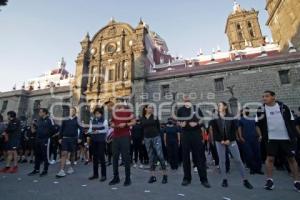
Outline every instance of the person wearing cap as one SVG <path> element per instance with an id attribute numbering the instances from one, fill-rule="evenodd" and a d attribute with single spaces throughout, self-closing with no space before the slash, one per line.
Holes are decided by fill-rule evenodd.
<path id="1" fill-rule="evenodd" d="M 167 149 L 168 159 L 168 161 L 170 165 L 172 170 L 177 170 L 179 165 L 179 155 L 180 137 L 180 129 L 176 124 L 172 118 L 169 118 L 167 123 L 166 126 L 163 131 L 164 135 L 164 142 Z"/>

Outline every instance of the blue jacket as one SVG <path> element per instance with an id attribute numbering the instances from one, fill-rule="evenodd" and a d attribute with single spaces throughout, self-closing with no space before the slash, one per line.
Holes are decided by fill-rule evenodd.
<path id="1" fill-rule="evenodd" d="M 36 138 L 39 140 L 46 141 L 53 135 L 54 135 L 56 131 L 55 130 L 54 122 L 48 117 L 44 117 L 46 118 L 40 118 L 37 123 L 37 134 Z"/>

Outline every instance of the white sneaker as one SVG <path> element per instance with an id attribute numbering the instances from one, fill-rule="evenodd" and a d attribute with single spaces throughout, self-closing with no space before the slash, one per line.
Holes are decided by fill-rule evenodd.
<path id="1" fill-rule="evenodd" d="M 197 173 L 198 171 L 197 167 L 194 167 L 194 172 Z"/>
<path id="2" fill-rule="evenodd" d="M 68 167 L 67 174 L 73 174 L 74 172 L 74 170 L 71 166 L 69 169 Z"/>
<path id="3" fill-rule="evenodd" d="M 48 163 L 52 165 L 56 164 L 56 161 L 55 160 L 52 160 Z"/>
<path id="4" fill-rule="evenodd" d="M 57 174 L 56 177 L 61 178 L 66 176 L 66 174 L 64 170 L 60 170 Z"/>
<path id="5" fill-rule="evenodd" d="M 76 161 L 74 161 L 74 165 L 77 165 L 79 163 Z"/>
<path id="6" fill-rule="evenodd" d="M 138 167 L 141 169 L 145 168 L 144 167 L 142 164 Z"/>
<path id="7" fill-rule="evenodd" d="M 66 165 L 71 165 L 71 164 L 70 160 L 67 160 L 66 163 Z"/>
<path id="8" fill-rule="evenodd" d="M 137 164 L 135 164 L 134 163 L 133 168 L 136 168 L 137 166 Z"/>

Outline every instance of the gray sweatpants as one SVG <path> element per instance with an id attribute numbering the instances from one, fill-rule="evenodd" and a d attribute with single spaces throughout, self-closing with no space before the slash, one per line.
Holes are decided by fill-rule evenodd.
<path id="1" fill-rule="evenodd" d="M 246 178 L 245 173 L 245 168 L 243 163 L 241 159 L 239 149 L 236 141 L 233 142 L 232 141 L 228 147 L 229 150 L 234 159 L 234 161 L 239 169 L 240 174 L 243 180 L 244 179 Z M 226 160 L 226 146 L 220 143 L 221 142 L 216 142 L 216 146 L 220 162 L 220 168 L 221 174 L 223 179 L 227 179 L 226 168 L 226 164 L 225 166 Z"/>

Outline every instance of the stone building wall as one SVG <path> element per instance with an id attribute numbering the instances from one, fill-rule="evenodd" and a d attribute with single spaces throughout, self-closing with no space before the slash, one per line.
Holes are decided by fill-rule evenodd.
<path id="1" fill-rule="evenodd" d="M 229 64 L 232 66 L 226 66 L 222 67 L 222 63 L 216 70 L 205 71 L 201 70 L 182 76 L 169 74 L 165 75 L 149 75 L 146 86 L 146 91 L 147 95 L 134 94 L 138 96 L 148 96 L 148 101 L 154 102 L 158 105 L 168 102 L 172 105 L 174 93 L 176 95 L 175 101 L 179 102 L 182 100 L 183 94 L 188 94 L 192 100 L 193 103 L 205 102 L 216 103 L 220 101 L 228 102 L 232 96 L 228 88 L 233 86 L 234 95 L 238 100 L 242 106 L 249 102 L 255 102 L 260 103 L 262 95 L 265 90 L 271 90 L 275 91 L 279 100 L 284 102 L 294 110 L 297 110 L 300 105 L 300 60 L 299 53 L 292 55 L 283 55 L 278 58 L 264 58 L 255 62 L 250 63 L 246 61 L 236 61 Z M 279 75 L 279 71 L 284 71 L 288 69 L 288 75 L 289 83 L 285 84 L 282 83 Z M 219 78 L 223 78 L 224 90 L 222 91 L 216 91 L 215 84 L 215 79 Z M 162 85 L 169 85 L 169 92 L 171 95 L 162 96 Z M 162 115 L 163 120 L 164 120 L 171 115 L 165 111 Z M 212 106 L 204 106 L 205 109 L 212 110 Z M 171 107 L 165 104 L 164 108 L 169 108 Z M 253 108 L 257 108 L 257 106 L 252 106 Z"/>
<path id="2" fill-rule="evenodd" d="M 55 88 L 52 92 L 51 89 L 47 89 L 31 91 L 19 90 L 7 92 L 0 93 L 0 111 L 3 116 L 6 116 L 6 112 L 12 110 L 17 112 L 18 117 L 25 116 L 29 120 L 36 118 L 37 114 L 36 112 L 39 107 L 48 109 L 53 111 L 52 115 L 56 118 L 62 117 L 65 111 L 62 107 L 62 103 L 68 103 L 72 104 L 72 94 L 69 86 L 65 86 L 67 87 L 63 87 Z M 38 108 L 36 105 L 38 101 L 39 103 Z M 52 110 L 51 107 L 57 104 Z M 4 106 L 5 102 L 7 102 L 7 106 Z"/>

